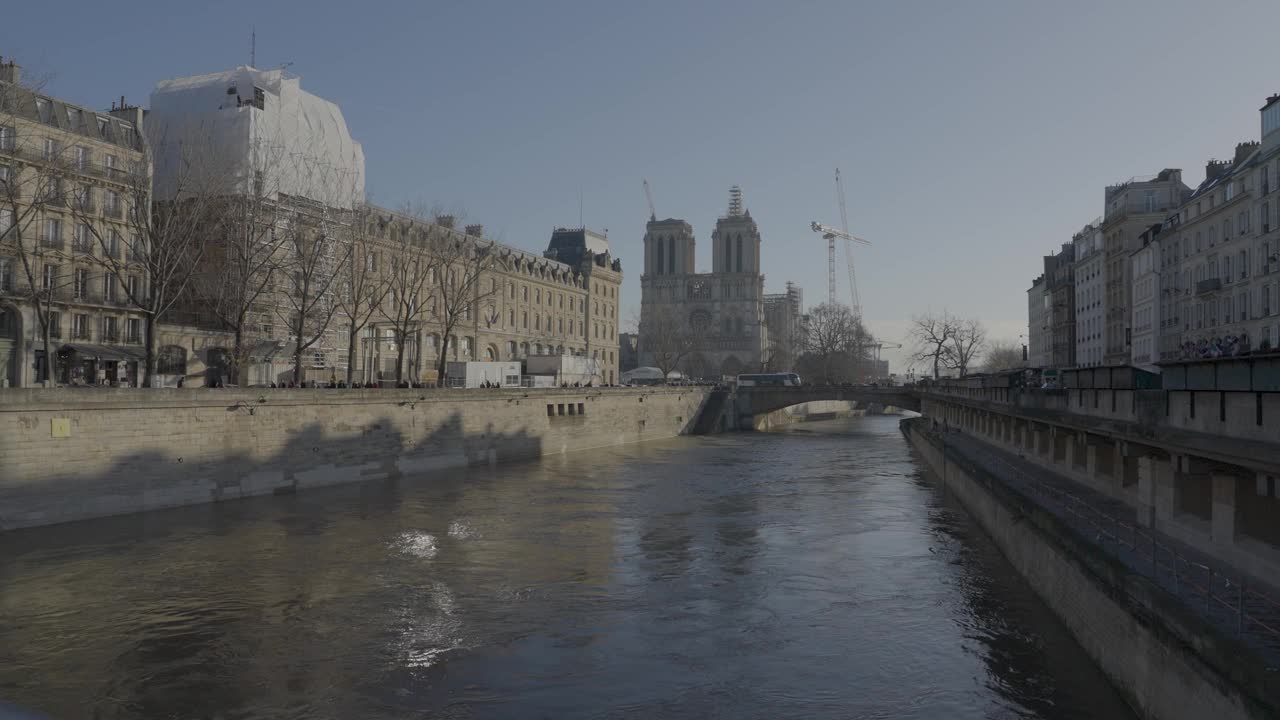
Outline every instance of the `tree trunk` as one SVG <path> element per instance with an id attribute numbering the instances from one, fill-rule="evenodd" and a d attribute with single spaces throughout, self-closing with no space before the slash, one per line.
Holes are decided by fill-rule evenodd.
<path id="1" fill-rule="evenodd" d="M 146 335 L 145 340 L 144 363 L 142 382 L 142 386 L 150 388 L 156 386 L 156 335 L 155 331 L 157 323 L 154 313 L 147 313 L 144 322 Z"/>
<path id="2" fill-rule="evenodd" d="M 403 370 L 405 347 L 403 334 L 397 333 L 396 337 L 397 341 L 397 352 L 395 374 L 395 379 L 397 386 L 403 378 Z"/>
<path id="3" fill-rule="evenodd" d="M 46 312 L 42 326 L 42 336 L 45 357 L 44 368 L 44 378 L 41 386 L 46 388 L 53 387 L 53 356 L 51 352 L 51 338 L 48 323 L 48 313 Z"/>
<path id="4" fill-rule="evenodd" d="M 347 362 L 348 366 L 346 376 L 346 383 L 348 387 L 352 386 L 354 381 L 356 346 L 358 338 L 358 330 L 353 322 L 349 325 Z"/>
<path id="5" fill-rule="evenodd" d="M 240 367 L 243 350 L 243 319 L 237 325 L 235 329 L 230 372 L 230 384 L 239 386 L 240 371 Z"/>
<path id="6" fill-rule="evenodd" d="M 302 324 L 300 321 L 298 326 L 293 328 L 295 337 L 295 345 L 293 355 L 293 372 L 295 385 L 301 387 L 303 382 L 302 373 L 302 352 L 303 354 Z"/>

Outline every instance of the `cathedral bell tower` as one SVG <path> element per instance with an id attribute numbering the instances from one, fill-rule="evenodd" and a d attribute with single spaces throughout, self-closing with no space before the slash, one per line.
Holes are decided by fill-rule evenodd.
<path id="1" fill-rule="evenodd" d="M 680 219 L 669 219 L 661 220 L 651 219 L 646 226 L 646 234 L 644 238 L 645 255 L 644 266 L 644 275 L 652 278 L 660 276 L 693 274 L 695 270 L 694 264 L 695 242 L 692 227 L 688 222 Z"/>
<path id="2" fill-rule="evenodd" d="M 760 271 L 760 248 L 761 238 L 757 225 L 743 205 L 741 188 L 735 185 L 731 188 L 728 211 L 726 215 L 718 219 L 712 236 L 713 254 L 713 272 L 717 274 L 739 274 L 758 275 Z"/>

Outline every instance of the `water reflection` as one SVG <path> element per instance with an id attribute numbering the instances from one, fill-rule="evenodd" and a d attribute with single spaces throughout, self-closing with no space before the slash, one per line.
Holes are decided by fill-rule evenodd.
<path id="1" fill-rule="evenodd" d="M 1116 694 L 969 519 L 924 478 L 889 417 L 805 425 L 778 433 L 677 440 L 465 473 L 445 482 L 373 484 L 0 535 L 0 698 L 62 717 L 134 718 L 203 715 L 231 718 L 558 717 L 789 717 L 1026 718 L 1130 717 Z"/>

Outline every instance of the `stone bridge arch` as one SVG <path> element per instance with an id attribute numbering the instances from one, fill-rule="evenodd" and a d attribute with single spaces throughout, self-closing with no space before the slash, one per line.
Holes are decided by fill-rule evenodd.
<path id="1" fill-rule="evenodd" d="M 739 429 L 756 429 L 762 418 L 774 412 L 805 403 L 827 400 L 856 402 L 861 407 L 881 406 L 919 412 L 920 400 L 909 388 L 893 387 L 888 388 L 823 386 L 802 386 L 798 387 L 763 387 L 739 388 L 736 392 L 736 406 Z"/>

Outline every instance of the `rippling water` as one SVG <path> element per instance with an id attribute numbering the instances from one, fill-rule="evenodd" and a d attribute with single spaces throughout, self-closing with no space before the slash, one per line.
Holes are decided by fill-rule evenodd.
<path id="1" fill-rule="evenodd" d="M 0 535 L 0 699 L 64 718 L 657 718 L 1132 718 L 1116 692 L 968 517 L 927 480 L 889 417 L 806 424 L 782 432 L 681 439 L 464 473 L 449 481 L 354 486 Z"/>

